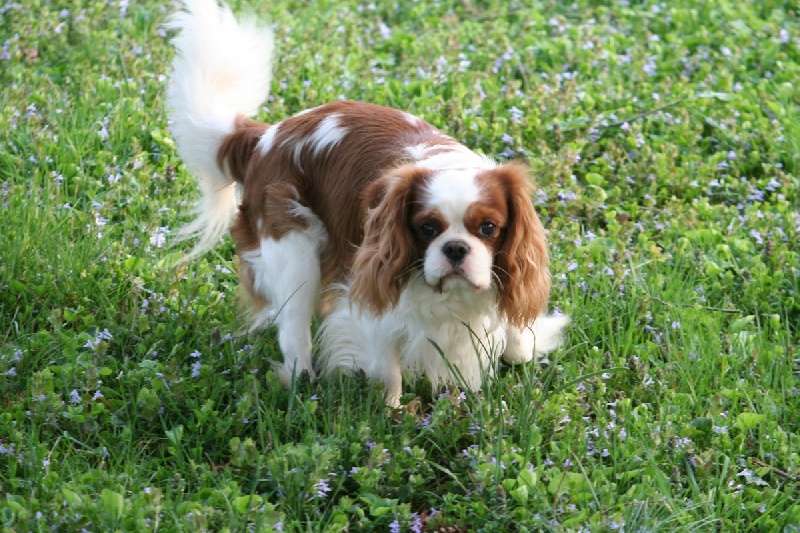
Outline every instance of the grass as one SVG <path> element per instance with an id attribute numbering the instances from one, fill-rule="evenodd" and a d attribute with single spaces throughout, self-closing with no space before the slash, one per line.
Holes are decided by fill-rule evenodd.
<path id="1" fill-rule="evenodd" d="M 800 357 L 797 344 L 800 319 L 800 92 L 800 12 L 792 2 L 676 1 L 672 2 L 436 1 L 402 2 L 234 2 L 235 9 L 274 21 L 279 52 L 273 91 L 260 116 L 270 122 L 341 96 L 389 105 L 416 113 L 484 153 L 529 160 L 540 188 L 534 199 L 550 232 L 555 286 L 551 304 L 574 317 L 567 345 L 542 363 L 507 369 L 480 394 L 434 390 L 420 382 L 406 389 L 404 412 L 386 412 L 378 385 L 350 376 L 282 388 L 268 361 L 279 357 L 273 335 L 237 336 L 233 247 L 228 242 L 187 267 L 169 266 L 184 249 L 168 246 L 197 193 L 168 135 L 162 99 L 171 51 L 161 23 L 177 6 L 153 1 L 33 1 L 0 5 L 0 413 L 0 526 L 5 531 L 221 531 L 458 530 L 797 531 L 800 527 Z"/>

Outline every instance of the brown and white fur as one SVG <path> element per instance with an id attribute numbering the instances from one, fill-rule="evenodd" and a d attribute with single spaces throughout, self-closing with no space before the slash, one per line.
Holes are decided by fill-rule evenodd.
<path id="1" fill-rule="evenodd" d="M 173 41 L 177 51 L 167 95 L 171 131 L 186 167 L 197 177 L 202 193 L 195 220 L 182 235 L 200 238 L 190 257 L 195 257 L 214 245 L 229 227 L 240 259 L 239 277 L 254 329 L 275 324 L 284 361 L 280 371 L 284 383 L 305 370 L 313 376 L 311 321 L 315 313 L 320 317 L 318 370 L 360 369 L 385 384 L 388 404 L 398 405 L 404 374 L 427 375 L 434 385 L 462 381 L 475 390 L 493 373 L 498 356 L 517 364 L 557 348 L 568 318 L 544 316 L 550 289 L 549 264 L 545 233 L 530 201 L 531 186 L 526 167 L 519 163 L 501 164 L 474 152 L 421 119 L 404 112 L 367 103 L 340 101 L 310 109 L 271 125 L 249 119 L 268 95 L 273 44 L 271 32 L 251 22 L 238 22 L 228 8 L 210 0 L 188 0 L 186 10 L 175 15 L 168 26 L 178 31 Z"/>

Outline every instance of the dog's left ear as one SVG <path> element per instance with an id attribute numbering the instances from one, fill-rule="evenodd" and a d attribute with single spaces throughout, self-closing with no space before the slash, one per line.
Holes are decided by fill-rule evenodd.
<path id="1" fill-rule="evenodd" d="M 509 215 L 504 238 L 496 254 L 495 261 L 495 273 L 500 285 L 499 306 L 511 324 L 522 327 L 527 326 L 546 309 L 551 285 L 547 244 L 545 232 L 540 220 L 533 207 L 530 196 L 533 189 L 527 166 L 520 163 L 509 163 L 492 170 L 493 178 L 504 186 Z"/>
<path id="2" fill-rule="evenodd" d="M 379 315 L 387 308 L 396 304 L 410 274 L 412 264 L 419 259 L 410 225 L 410 209 L 424 183 L 430 176 L 430 170 L 409 165 L 390 171 L 368 187 L 362 200 L 365 217 L 364 237 L 354 259 L 352 282 L 350 288 L 350 299 Z"/>

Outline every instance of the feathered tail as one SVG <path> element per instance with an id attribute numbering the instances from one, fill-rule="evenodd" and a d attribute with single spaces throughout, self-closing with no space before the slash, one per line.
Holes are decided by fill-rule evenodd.
<path id="1" fill-rule="evenodd" d="M 179 239 L 200 238 L 186 260 L 200 255 L 214 246 L 228 230 L 238 205 L 236 183 L 217 163 L 217 155 L 223 139 L 234 130 L 234 121 L 238 115 L 253 116 L 268 96 L 273 52 L 273 38 L 271 30 L 252 21 L 237 22 L 229 7 L 217 5 L 216 0 L 185 0 L 185 10 L 172 16 L 166 27 L 178 31 L 172 42 L 176 50 L 166 99 L 171 132 L 176 142 L 179 154 L 187 168 L 197 179 L 202 195 L 196 207 L 195 220 L 180 230 Z"/>

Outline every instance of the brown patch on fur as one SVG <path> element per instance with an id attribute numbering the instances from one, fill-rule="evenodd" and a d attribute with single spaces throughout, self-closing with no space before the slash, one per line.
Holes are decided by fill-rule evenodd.
<path id="1" fill-rule="evenodd" d="M 235 120 L 235 129 L 233 133 L 225 137 L 217 153 L 217 165 L 221 170 L 226 171 L 234 179 L 241 183 L 244 179 L 245 173 L 258 142 L 269 125 L 251 119 L 243 115 L 238 115 Z"/>
<path id="2" fill-rule="evenodd" d="M 270 306 L 270 302 L 265 297 L 254 290 L 254 273 L 250 265 L 240 257 L 238 263 L 237 267 L 239 283 L 239 301 L 240 307 L 244 314 L 252 320 L 261 312 Z"/>
<path id="3" fill-rule="evenodd" d="M 242 259 L 244 252 L 251 252 L 257 250 L 260 246 L 258 234 L 254 229 L 254 220 L 248 216 L 248 207 L 242 203 L 239 209 L 239 213 L 230 229 L 231 234 L 239 260 L 238 269 L 240 304 L 245 309 L 248 316 L 252 319 L 259 312 L 269 306 L 269 302 L 264 295 L 257 293 L 254 287 L 255 275 L 249 263 Z"/>
<path id="4" fill-rule="evenodd" d="M 506 226 L 498 245 L 494 268 L 496 276 L 502 288 L 498 303 L 501 310 L 507 317 L 510 323 L 516 326 L 527 326 L 545 310 L 550 291 L 549 257 L 544 229 L 535 211 L 530 198 L 532 187 L 526 166 L 518 163 L 510 163 L 480 174 L 479 179 L 490 196 L 503 197 L 506 206 L 508 210 Z"/>
<path id="5" fill-rule="evenodd" d="M 445 217 L 436 209 L 425 209 L 427 210 L 417 211 L 412 214 L 410 218 L 410 228 L 414 233 L 415 237 L 422 243 L 427 243 L 430 239 L 421 234 L 421 226 L 427 223 L 433 225 L 437 231 L 437 235 L 445 231 L 450 226 Z M 424 249 L 422 249 L 420 255 L 424 255 Z"/>
<path id="6" fill-rule="evenodd" d="M 410 164 L 395 170 L 370 186 L 366 191 L 364 203 L 373 207 L 367 211 L 364 240 L 355 257 L 350 295 L 352 301 L 356 301 L 379 315 L 388 307 L 395 305 L 410 274 L 412 265 L 423 257 L 424 247 L 420 249 L 411 230 L 412 206 L 416 204 L 416 198 L 433 172 Z"/>
<path id="7" fill-rule="evenodd" d="M 483 190 L 483 196 L 488 199 L 473 204 L 467 209 L 464 222 L 467 229 L 471 234 L 481 239 L 484 244 L 494 249 L 506 232 L 508 212 L 505 196 L 500 187 L 491 186 Z M 479 230 L 483 224 L 488 222 L 494 224 L 496 228 L 494 234 L 489 237 L 482 235 Z"/>

